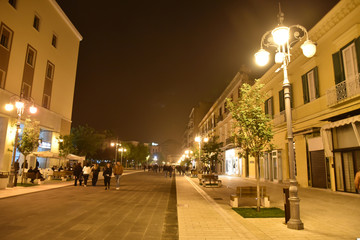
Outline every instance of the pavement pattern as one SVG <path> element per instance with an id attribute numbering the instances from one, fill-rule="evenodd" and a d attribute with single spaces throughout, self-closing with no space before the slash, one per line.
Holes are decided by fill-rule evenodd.
<path id="1" fill-rule="evenodd" d="M 97 187 L 70 186 L 28 194 L 0 199 L 0 213 L 5 217 L 0 218 L 0 239 L 23 239 L 112 239 L 178 239 L 177 232 L 176 197 L 175 183 L 175 179 L 166 178 L 162 175 L 147 173 L 138 173 L 121 177 L 120 191 L 115 190 L 115 183 L 113 178 L 111 190 L 105 190 L 101 180 Z"/>
<path id="2" fill-rule="evenodd" d="M 178 175 L 174 178 L 164 177 L 163 173 L 159 173 L 136 171 L 127 171 L 121 179 L 120 191 L 116 191 L 113 178 L 111 191 L 104 190 L 103 181 L 99 179 L 99 187 L 79 187 L 69 186 L 68 182 L 53 184 L 47 184 L 31 187 L 31 191 L 25 188 L 19 188 L 0 190 L 0 210 L 2 217 L 0 221 L 0 239 L 131 239 L 172 239 L 176 240 L 219 239 L 296 239 L 334 240 L 341 239 L 360 239 L 360 194 L 354 194 L 335 192 L 326 189 L 304 188 L 299 188 L 301 218 L 305 226 L 305 230 L 296 230 L 288 229 L 282 218 L 246 219 L 237 214 L 229 205 L 229 195 L 234 193 L 237 186 L 255 186 L 255 180 L 226 176 L 219 176 L 223 183 L 222 188 L 205 188 L 198 185 L 198 179 Z M 266 186 L 266 192 L 270 197 L 271 205 L 284 209 L 283 188 L 287 184 L 261 182 L 261 186 Z M 255 200 L 239 201 L 242 206 L 255 205 Z"/>

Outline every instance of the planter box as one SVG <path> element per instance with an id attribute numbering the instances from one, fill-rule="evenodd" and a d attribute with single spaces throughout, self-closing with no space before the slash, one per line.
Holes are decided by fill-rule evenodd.
<path id="1" fill-rule="evenodd" d="M 7 186 L 9 180 L 7 176 L 7 178 L 2 178 L 1 176 L 0 181 L 0 189 L 5 189 Z"/>

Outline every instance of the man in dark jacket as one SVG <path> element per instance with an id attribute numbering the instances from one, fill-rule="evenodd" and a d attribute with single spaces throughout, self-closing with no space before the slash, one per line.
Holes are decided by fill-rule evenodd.
<path id="1" fill-rule="evenodd" d="M 81 163 L 78 163 L 75 167 L 73 172 L 74 172 L 75 179 L 74 186 L 77 186 L 77 182 L 79 179 L 79 184 L 81 187 L 82 181 L 82 170 Z"/>

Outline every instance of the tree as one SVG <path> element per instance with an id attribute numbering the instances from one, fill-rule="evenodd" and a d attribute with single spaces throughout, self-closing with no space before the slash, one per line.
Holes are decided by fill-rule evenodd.
<path id="1" fill-rule="evenodd" d="M 262 108 L 264 104 L 265 95 L 261 90 L 264 85 L 257 82 L 253 86 L 244 83 L 241 87 L 241 94 L 239 99 L 234 103 L 231 99 L 227 99 L 227 105 L 229 110 L 231 111 L 232 117 L 235 121 L 233 122 L 235 142 L 242 150 L 242 155 L 249 155 L 255 157 L 255 165 L 257 184 L 257 211 L 260 211 L 260 192 L 259 161 L 260 152 L 271 142 L 273 136 L 272 127 L 270 124 L 270 119 L 268 115 L 266 115 Z"/>
<path id="2" fill-rule="evenodd" d="M 210 138 L 208 142 L 204 143 L 203 147 L 202 148 L 203 162 L 210 165 L 210 172 L 212 172 L 214 168 L 216 163 L 219 161 L 218 157 L 221 152 L 222 152 L 221 148 L 223 147 L 223 142 L 218 142 L 219 136 L 214 136 Z"/>
<path id="3" fill-rule="evenodd" d="M 104 138 L 103 139 L 102 135 L 96 133 L 95 129 L 92 128 L 87 125 L 83 126 L 79 125 L 78 127 L 74 128 L 71 129 L 72 141 L 74 146 L 76 150 L 76 154 L 82 156 L 86 156 L 86 159 L 93 157 L 102 146 Z"/>
<path id="4" fill-rule="evenodd" d="M 61 157 L 65 157 L 70 154 L 72 154 L 76 152 L 76 149 L 73 143 L 73 135 L 71 134 L 69 135 L 60 135 L 58 139 L 59 141 L 59 156 Z"/>
<path id="5" fill-rule="evenodd" d="M 26 119 L 25 121 L 24 128 L 23 132 L 19 139 L 18 145 L 17 147 L 19 151 L 20 152 L 24 155 L 25 159 L 31 153 L 39 146 L 39 139 L 40 131 L 39 122 L 35 121 L 31 121 L 30 119 Z"/>

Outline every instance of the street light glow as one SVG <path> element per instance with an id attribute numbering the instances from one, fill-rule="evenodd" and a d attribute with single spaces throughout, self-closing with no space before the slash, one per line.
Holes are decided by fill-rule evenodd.
<path id="1" fill-rule="evenodd" d="M 255 55 L 255 59 L 256 63 L 260 66 L 264 66 L 269 62 L 269 58 L 270 54 L 269 52 L 263 49 L 260 49 Z"/>
<path id="2" fill-rule="evenodd" d="M 301 50 L 302 49 L 304 55 L 308 58 L 310 58 L 314 56 L 316 52 L 316 45 L 310 40 L 305 41 L 301 46 Z"/>
<path id="3" fill-rule="evenodd" d="M 35 114 L 37 112 L 37 108 L 33 105 L 29 108 L 29 110 L 31 114 Z"/>
<path id="4" fill-rule="evenodd" d="M 5 110 L 8 111 L 12 111 L 14 109 L 14 105 L 12 104 L 6 104 L 5 106 Z"/>
<path id="5" fill-rule="evenodd" d="M 284 26 L 281 26 L 276 28 L 270 33 L 272 33 L 273 39 L 276 44 L 280 46 L 283 45 L 288 42 L 289 38 L 289 33 L 290 29 L 289 28 Z"/>

